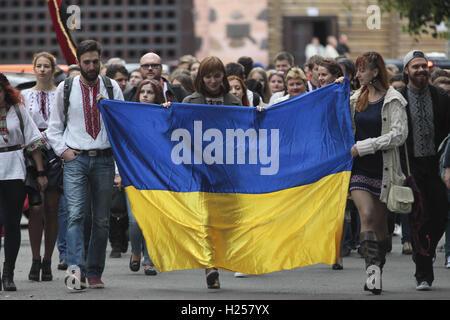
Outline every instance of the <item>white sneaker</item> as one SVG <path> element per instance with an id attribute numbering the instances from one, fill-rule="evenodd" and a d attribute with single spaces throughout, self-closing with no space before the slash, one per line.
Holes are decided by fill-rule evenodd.
<path id="1" fill-rule="evenodd" d="M 237 278 L 244 278 L 248 276 L 247 274 L 238 272 L 235 272 L 234 276 Z"/>
<path id="2" fill-rule="evenodd" d="M 401 236 L 402 234 L 402 229 L 401 225 L 395 224 L 394 229 L 393 235 L 397 236 Z"/>
<path id="3" fill-rule="evenodd" d="M 64 280 L 65 285 L 69 290 L 74 291 L 78 291 L 82 290 L 86 288 L 86 284 L 84 279 L 82 279 L 81 274 L 81 272 L 79 266 L 73 265 L 68 267 Z"/>
<path id="4" fill-rule="evenodd" d="M 430 291 L 431 289 L 431 285 L 426 281 L 422 281 L 421 283 L 416 286 L 416 290 L 419 291 Z"/>
<path id="5" fill-rule="evenodd" d="M 450 269 L 450 256 L 449 257 L 448 256 L 446 260 L 445 267 L 448 269 Z"/>
<path id="6" fill-rule="evenodd" d="M 375 265 L 371 265 L 367 268 L 366 272 L 368 277 L 366 281 L 366 286 L 368 290 L 375 294 L 379 295 L 381 292 L 382 288 L 381 271 L 379 267 Z"/>

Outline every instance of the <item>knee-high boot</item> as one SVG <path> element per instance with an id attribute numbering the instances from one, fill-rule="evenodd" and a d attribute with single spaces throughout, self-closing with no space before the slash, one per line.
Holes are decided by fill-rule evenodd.
<path id="1" fill-rule="evenodd" d="M 382 249 L 381 241 L 378 241 L 376 233 L 373 231 L 365 231 L 360 233 L 360 241 L 363 254 L 365 260 L 366 272 L 368 277 L 364 286 L 364 290 L 369 291 L 376 295 L 381 294 L 382 288 L 381 274 L 385 261 L 385 253 L 386 251 Z"/>

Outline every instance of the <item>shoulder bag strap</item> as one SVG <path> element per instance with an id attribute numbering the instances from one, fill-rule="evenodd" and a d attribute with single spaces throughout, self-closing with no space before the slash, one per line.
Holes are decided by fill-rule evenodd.
<path id="1" fill-rule="evenodd" d="M 20 123 L 20 127 L 22 134 L 25 140 L 24 129 L 24 125 L 23 118 L 18 105 L 14 105 L 14 109 L 16 113 Z"/>

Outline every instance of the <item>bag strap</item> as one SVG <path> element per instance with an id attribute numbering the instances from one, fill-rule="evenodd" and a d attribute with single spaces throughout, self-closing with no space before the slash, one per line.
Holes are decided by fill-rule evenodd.
<path id="1" fill-rule="evenodd" d="M 407 149 L 407 143 L 405 140 L 404 146 L 405 156 L 407 168 L 408 177 L 409 176 L 411 175 L 410 171 L 410 167 L 408 154 Z M 388 117 L 389 124 L 388 122 L 389 128 L 391 125 L 391 121 L 390 112 L 388 112 Z M 393 180 L 393 170 L 394 169 L 391 169 L 391 175 L 390 173 L 391 179 L 392 182 Z M 392 167 L 393 168 L 392 158 L 391 156 L 391 165 Z M 400 159 L 399 160 L 400 162 Z"/>
<path id="2" fill-rule="evenodd" d="M 67 124 L 68 108 L 69 110 L 70 100 L 70 93 L 72 88 L 73 78 L 74 77 L 69 77 L 64 80 L 64 93 L 63 97 L 64 103 L 64 128 L 66 128 Z"/>
<path id="3" fill-rule="evenodd" d="M 108 77 L 101 75 L 101 77 L 105 86 L 107 90 L 108 96 L 109 99 L 112 100 L 114 99 L 113 86 L 111 81 Z"/>
<path id="4" fill-rule="evenodd" d="M 404 144 L 404 149 L 406 158 L 406 162 L 408 174 L 409 177 L 411 174 L 410 169 L 409 158 L 407 149 L 407 145 L 406 140 Z"/>
<path id="5" fill-rule="evenodd" d="M 18 105 L 14 105 L 14 109 L 18 118 L 20 123 L 20 127 L 22 134 L 25 140 L 24 129 L 24 125 L 23 118 Z"/>

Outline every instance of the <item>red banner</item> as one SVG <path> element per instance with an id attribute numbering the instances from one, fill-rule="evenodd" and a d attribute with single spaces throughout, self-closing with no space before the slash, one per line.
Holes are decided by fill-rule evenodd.
<path id="1" fill-rule="evenodd" d="M 56 35 L 61 49 L 66 61 L 67 65 L 77 64 L 76 51 L 76 46 L 70 34 L 71 31 L 67 25 L 67 22 L 70 17 L 67 12 L 67 3 L 63 0 L 47 0 L 49 10 L 52 20 Z"/>

